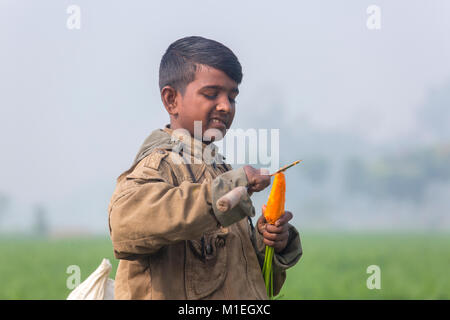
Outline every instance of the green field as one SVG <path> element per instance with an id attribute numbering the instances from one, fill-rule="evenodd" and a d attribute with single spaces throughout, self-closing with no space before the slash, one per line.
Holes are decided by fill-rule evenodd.
<path id="1" fill-rule="evenodd" d="M 282 292 L 282 299 L 450 299 L 450 234 L 342 233 L 303 233 L 302 240 L 304 254 L 299 263 L 288 271 L 288 277 Z M 109 238 L 67 239 L 60 240 L 9 237 L 0 239 L 0 299 L 65 299 L 70 292 L 65 285 L 69 275 L 65 272 L 69 265 L 80 265 L 82 281 L 95 270 L 103 258 L 109 258 L 113 265 L 112 278 L 115 273 L 118 261 L 114 259 Z M 381 290 L 366 288 L 366 279 L 370 276 L 366 272 L 368 265 L 378 265 L 381 270 Z"/>

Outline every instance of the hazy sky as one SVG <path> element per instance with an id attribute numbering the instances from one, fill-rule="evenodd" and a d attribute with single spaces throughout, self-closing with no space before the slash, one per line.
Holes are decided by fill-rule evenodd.
<path id="1" fill-rule="evenodd" d="M 289 130 L 291 136 L 302 135 L 301 123 L 306 123 L 316 130 L 343 132 L 357 136 L 370 143 L 386 144 L 393 140 L 406 137 L 417 130 L 417 109 L 423 105 L 429 91 L 450 82 L 450 1 L 444 1 L 231 1 L 157 1 L 40 1 L 0 0 L 0 147 L 1 153 L 0 190 L 25 207 L 42 201 L 61 221 L 77 221 L 77 215 L 88 221 L 92 215 L 103 218 L 117 176 L 129 166 L 138 148 L 148 133 L 169 121 L 160 101 L 158 87 L 158 70 L 161 56 L 171 42 L 188 35 L 199 35 L 217 40 L 230 47 L 238 57 L 243 67 L 244 77 L 240 90 L 234 127 L 262 127 L 261 123 L 253 121 L 255 113 L 272 114 L 275 108 L 279 117 L 265 120 L 263 125 Z M 369 30 L 366 25 L 368 17 L 366 10 L 373 3 L 381 8 L 381 30 Z M 81 8 L 81 29 L 69 30 L 66 25 L 69 15 L 65 10 L 73 3 Z"/>

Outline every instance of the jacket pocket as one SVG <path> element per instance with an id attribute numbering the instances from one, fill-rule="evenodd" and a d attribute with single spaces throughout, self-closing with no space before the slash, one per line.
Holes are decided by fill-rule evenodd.
<path id="1" fill-rule="evenodd" d="M 223 283 L 226 277 L 227 271 L 227 259 L 226 240 L 228 233 L 227 229 L 205 234 L 200 240 L 186 240 L 185 282 L 187 299 L 201 299 L 216 291 Z"/>

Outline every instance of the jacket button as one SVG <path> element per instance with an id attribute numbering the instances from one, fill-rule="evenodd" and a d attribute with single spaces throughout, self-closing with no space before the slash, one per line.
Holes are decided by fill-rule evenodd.
<path id="1" fill-rule="evenodd" d="M 210 244 L 209 243 L 206 247 L 206 254 L 208 254 L 208 255 L 212 253 L 212 248 Z"/>
<path id="2" fill-rule="evenodd" d="M 217 246 L 220 247 L 224 247 L 225 243 L 225 240 L 222 238 L 218 238 L 217 241 Z"/>

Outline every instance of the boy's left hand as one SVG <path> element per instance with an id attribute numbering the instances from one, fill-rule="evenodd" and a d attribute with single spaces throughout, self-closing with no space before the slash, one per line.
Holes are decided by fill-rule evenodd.
<path id="1" fill-rule="evenodd" d="M 289 211 L 285 211 L 283 215 L 276 221 L 274 225 L 268 224 L 264 216 L 266 205 L 263 205 L 262 209 L 262 213 L 263 213 L 257 222 L 257 228 L 259 233 L 263 236 L 264 240 L 264 244 L 273 247 L 276 253 L 283 251 L 287 244 L 289 235 L 289 225 L 288 221 L 292 220 L 293 214 Z"/>

